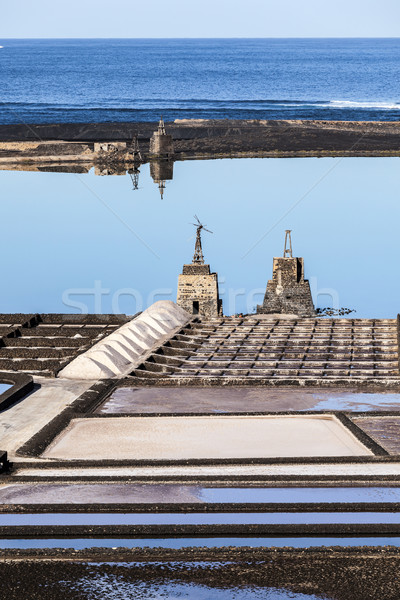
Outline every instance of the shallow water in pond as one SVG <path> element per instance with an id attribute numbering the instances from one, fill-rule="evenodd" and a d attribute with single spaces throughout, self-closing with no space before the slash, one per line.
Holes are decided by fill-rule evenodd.
<path id="1" fill-rule="evenodd" d="M 344 396 L 338 396 L 334 395 L 330 397 L 319 400 L 312 408 L 312 410 L 334 410 L 358 412 L 367 412 L 377 410 L 394 410 L 398 411 L 400 408 L 400 394 L 396 393 L 363 393 L 342 394 Z"/>
<path id="2" fill-rule="evenodd" d="M 310 502 L 314 503 L 349 502 L 400 502 L 400 488 L 394 487 L 375 487 L 355 488 L 345 487 L 339 488 L 304 487 L 300 488 L 201 488 L 201 499 L 205 502 L 266 503 L 293 503 Z"/>
<path id="3" fill-rule="evenodd" d="M 396 243 L 398 233 L 400 181 L 398 175 L 399 157 L 359 158 L 336 158 L 287 158 L 189 161 L 174 163 L 172 174 L 165 173 L 166 191 L 161 201 L 158 185 L 150 176 L 149 164 L 141 167 L 139 189 L 133 190 L 130 176 L 98 177 L 93 173 L 73 173 L 0 171 L 0 185 L 4 202 L 2 216 L 5 223 L 18 223 L 19 235 L 25 243 L 16 245 L 14 227 L 6 227 L 3 236 L 4 248 L 13 247 L 12 254 L 0 256 L 3 289 L 0 310 L 4 312 L 119 312 L 133 314 L 160 299 L 175 299 L 177 277 L 183 265 L 191 260 L 194 246 L 192 221 L 194 213 L 215 233 L 202 236 L 206 262 L 218 273 L 225 314 L 253 311 L 263 298 L 267 281 L 271 277 L 273 257 L 281 254 L 285 229 L 292 229 L 294 254 L 305 258 L 305 276 L 309 278 L 316 306 L 350 307 L 358 311 L 350 316 L 362 318 L 393 318 L 397 315 L 400 279 L 386 274 L 397 272 L 398 255 Z M 52 273 L 45 286 L 37 273 L 38 264 L 42 273 Z M 23 268 L 24 278 L 17 277 Z"/>
<path id="4" fill-rule="evenodd" d="M 400 394 L 391 392 L 370 393 L 340 389 L 297 389 L 293 390 L 246 386 L 226 388 L 196 387 L 185 388 L 169 387 L 121 387 L 114 390 L 108 399 L 98 407 L 97 412 L 101 414 L 131 414 L 154 413 L 156 405 L 158 413 L 222 413 L 297 411 L 319 410 L 360 412 L 392 410 L 397 412 L 400 408 Z"/>
<path id="5" fill-rule="evenodd" d="M 41 525 L 46 526 L 109 525 L 211 525 L 230 524 L 234 525 L 261 524 L 327 524 L 392 523 L 400 523 L 400 514 L 389 512 L 321 512 L 287 513 L 283 512 L 253 513 L 239 512 L 224 513 L 219 513 L 86 513 L 64 513 L 0 514 L 0 526 L 32 526 Z"/>
<path id="6" fill-rule="evenodd" d="M 4 383 L 0 383 L 0 394 L 4 393 L 6 391 L 12 387 L 12 385 Z"/>
<path id="7" fill-rule="evenodd" d="M 371 487 L 213 487 L 169 484 L 159 485 L 155 484 L 109 483 L 64 484 L 60 483 L 26 483 L 22 484 L 8 484 L 0 487 L 0 504 L 50 504 L 55 505 L 67 503 L 72 505 L 92 503 L 97 504 L 166 504 L 221 503 L 329 503 L 334 502 L 341 503 L 358 502 L 365 503 L 380 502 L 395 503 L 400 502 L 400 487 L 391 486 Z"/>

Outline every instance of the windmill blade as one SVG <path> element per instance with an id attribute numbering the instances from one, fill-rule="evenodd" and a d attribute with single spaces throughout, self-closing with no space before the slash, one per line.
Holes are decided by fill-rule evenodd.
<path id="1" fill-rule="evenodd" d="M 208 229 L 206 229 L 203 225 L 203 230 L 208 232 L 212 234 L 213 232 Z"/>
<path id="2" fill-rule="evenodd" d="M 197 221 L 200 226 L 201 224 L 201 223 L 197 215 L 195 214 L 194 216 Z"/>

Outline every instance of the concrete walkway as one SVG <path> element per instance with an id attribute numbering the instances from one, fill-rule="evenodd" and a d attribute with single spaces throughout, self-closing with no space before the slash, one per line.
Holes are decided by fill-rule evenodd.
<path id="1" fill-rule="evenodd" d="M 35 377 L 34 381 L 37 389 L 26 397 L 0 414 L 0 448 L 7 451 L 10 459 L 14 458 L 17 449 L 27 441 L 92 385 L 94 381 L 73 381 Z"/>

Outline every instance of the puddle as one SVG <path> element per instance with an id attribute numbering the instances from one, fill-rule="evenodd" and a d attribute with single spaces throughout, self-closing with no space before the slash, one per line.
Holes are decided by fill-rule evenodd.
<path id="1" fill-rule="evenodd" d="M 312 410 L 335 410 L 357 412 L 361 412 L 393 410 L 400 410 L 400 394 L 396 393 L 351 393 L 340 396 L 334 396 L 319 401 L 313 406 Z"/>
<path id="2" fill-rule="evenodd" d="M 287 513 L 283 512 L 259 513 L 242 512 L 238 513 L 224 513 L 219 513 L 88 513 L 68 513 L 0 514 L 0 526 L 81 526 L 103 525 L 107 526 L 130 525 L 240 525 L 263 524 L 267 525 L 284 524 L 359 524 L 366 523 L 395 524 L 400 523 L 400 513 L 386 512 L 311 512 Z"/>
<path id="3" fill-rule="evenodd" d="M 12 385 L 3 383 L 0 383 L 0 394 L 4 393 L 12 387 Z"/>
<path id="4" fill-rule="evenodd" d="M 376 502 L 400 502 L 400 488 L 394 487 L 334 488 L 318 488 L 308 487 L 306 488 L 200 488 L 200 497 L 204 502 L 211 503 L 305 503 L 329 503 Z"/>

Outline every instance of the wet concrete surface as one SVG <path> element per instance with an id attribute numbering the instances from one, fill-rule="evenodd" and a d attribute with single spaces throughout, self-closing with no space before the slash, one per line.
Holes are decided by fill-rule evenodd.
<path id="1" fill-rule="evenodd" d="M 47 484 L 36 483 L 32 484 L 13 484 L 0 487 L 0 504 L 40 503 L 77 503 L 82 504 L 91 503 L 201 503 L 201 488 L 190 486 L 158 485 L 110 484 L 105 483 L 97 484 Z"/>
<path id="2" fill-rule="evenodd" d="M 35 387 L 33 392 L 11 407 L 0 414 L 0 448 L 6 448 L 10 459 L 14 457 L 18 448 L 48 423 L 85 391 L 89 388 L 93 382 L 83 381 L 69 381 L 39 377 L 34 377 Z"/>
<path id="3" fill-rule="evenodd" d="M 198 387 L 183 388 L 175 387 L 122 387 L 115 390 L 107 400 L 96 411 L 101 414 L 188 413 L 208 412 L 212 413 L 235 412 L 272 412 L 279 411 L 334 410 L 359 412 L 366 411 L 393 411 L 400 410 L 400 393 L 386 392 L 361 392 L 356 389 L 322 389 L 314 388 L 304 389 L 282 388 L 276 389 L 266 388 L 262 387 L 220 387 L 216 388 Z"/>
<path id="4" fill-rule="evenodd" d="M 333 548 L 316 550 L 273 549 L 236 549 L 228 548 L 203 551 L 196 549 L 187 549 L 182 553 L 169 551 L 169 556 L 158 550 L 136 553 L 126 552 L 126 560 L 111 559 L 112 552 L 105 561 L 100 558 L 85 562 L 79 559 L 79 552 L 70 560 L 63 559 L 51 560 L 7 560 L 0 562 L 1 598 L 5 600 L 26 599 L 52 600 L 56 598 L 93 600 L 157 599 L 198 598 L 202 600 L 318 600 L 397 600 L 400 596 L 400 581 L 397 575 L 400 565 L 400 554 L 397 548 L 367 548 L 355 550 Z"/>

